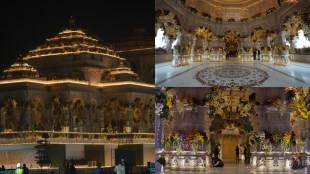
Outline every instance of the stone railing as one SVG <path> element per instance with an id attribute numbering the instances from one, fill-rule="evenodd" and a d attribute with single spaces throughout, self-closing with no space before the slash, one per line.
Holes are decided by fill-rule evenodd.
<path id="1" fill-rule="evenodd" d="M 179 154 L 178 155 L 176 151 L 165 151 L 160 153 L 160 155 L 164 158 L 166 162 L 165 169 L 172 170 L 178 170 L 199 171 L 206 170 L 210 163 L 209 157 L 205 151 L 199 151 L 196 153 L 191 152 L 193 151 L 184 151 Z"/>
<path id="2" fill-rule="evenodd" d="M 73 144 L 77 143 L 77 144 L 81 143 L 86 144 L 107 144 L 111 143 L 124 144 L 129 144 L 154 143 L 154 133 L 91 133 L 69 132 L 63 132 L 41 131 L 35 132 L 20 132 L 0 133 L 0 144 L 4 145 L 13 144 L 36 144 L 38 140 L 43 140 L 42 135 L 46 132 L 49 136 L 48 141 L 52 144 Z"/>

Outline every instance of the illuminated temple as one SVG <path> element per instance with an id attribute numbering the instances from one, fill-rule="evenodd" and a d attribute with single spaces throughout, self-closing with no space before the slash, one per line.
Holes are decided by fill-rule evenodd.
<path id="1" fill-rule="evenodd" d="M 115 48 L 107 45 L 97 37 L 80 28 L 76 27 L 72 19 L 69 26 L 20 58 L 12 65 L 5 70 L 0 77 L 0 133 L 0 163 L 8 167 L 20 162 L 37 169 L 36 158 L 36 149 L 37 141 L 42 140 L 44 136 L 48 135 L 49 147 L 49 157 L 52 166 L 58 166 L 66 160 L 75 160 L 78 164 L 92 166 L 99 162 L 104 166 L 113 166 L 120 157 L 127 158 L 123 156 L 118 156 L 116 152 L 127 149 L 133 156 L 136 165 L 147 165 L 148 161 L 154 161 L 154 85 L 150 83 L 152 77 L 141 77 L 141 71 L 136 73 L 131 68 L 132 62 L 116 54 Z M 144 55 L 150 56 L 144 53 L 147 48 L 136 50 L 142 60 Z M 126 52 L 125 46 L 122 51 Z"/>

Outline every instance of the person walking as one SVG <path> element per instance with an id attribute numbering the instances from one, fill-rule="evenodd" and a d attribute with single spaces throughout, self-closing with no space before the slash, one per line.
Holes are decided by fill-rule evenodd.
<path id="1" fill-rule="evenodd" d="M 236 156 L 236 162 L 239 162 L 239 147 L 237 145 L 235 150 Z"/>
<path id="2" fill-rule="evenodd" d="M 101 164 L 99 163 L 97 163 L 97 168 L 95 170 L 95 174 L 104 174 L 104 170 L 101 168 Z"/>
<path id="3" fill-rule="evenodd" d="M 20 163 L 17 163 L 16 170 L 15 169 L 15 174 L 23 174 L 23 170 Z"/>
<path id="4" fill-rule="evenodd" d="M 1 171 L 5 171 L 5 166 L 3 164 L 0 170 Z"/>

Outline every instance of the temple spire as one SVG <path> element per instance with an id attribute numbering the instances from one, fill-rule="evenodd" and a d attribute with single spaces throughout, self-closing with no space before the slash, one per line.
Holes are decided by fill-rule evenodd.
<path id="1" fill-rule="evenodd" d="M 76 27 L 75 20 L 73 16 L 71 16 L 69 20 L 69 26 L 68 24 L 69 28 L 75 28 Z"/>

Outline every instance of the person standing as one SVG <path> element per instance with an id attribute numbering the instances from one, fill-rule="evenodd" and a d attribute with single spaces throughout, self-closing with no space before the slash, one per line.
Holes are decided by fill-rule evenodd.
<path id="1" fill-rule="evenodd" d="M 20 163 L 17 163 L 16 170 L 15 169 L 15 174 L 23 174 L 23 170 Z"/>
<path id="2" fill-rule="evenodd" d="M 243 151 L 245 160 L 244 161 L 246 165 L 247 162 L 247 148 L 245 144 L 244 146 L 244 150 Z"/>
<path id="3" fill-rule="evenodd" d="M 5 166 L 3 164 L 0 170 L 1 171 L 5 171 Z"/>
<path id="4" fill-rule="evenodd" d="M 27 164 L 23 164 L 22 170 L 23 168 L 23 174 L 29 174 L 29 168 L 25 165 Z"/>
<path id="5" fill-rule="evenodd" d="M 115 167 L 114 172 L 115 170 L 116 174 L 125 174 L 126 173 L 125 170 L 125 166 L 123 162 L 121 162 L 116 166 Z"/>
<path id="6" fill-rule="evenodd" d="M 216 145 L 214 151 L 214 156 L 215 158 L 219 158 L 219 150 L 218 145 Z"/>
<path id="7" fill-rule="evenodd" d="M 70 165 L 69 170 L 69 174 L 76 174 L 76 169 L 73 162 L 71 162 Z"/>
<path id="8" fill-rule="evenodd" d="M 99 163 L 97 163 L 97 168 L 95 170 L 95 174 L 104 174 L 104 170 L 101 168 L 101 164 Z"/>
<path id="9" fill-rule="evenodd" d="M 239 147 L 237 145 L 235 150 L 236 154 L 236 162 L 239 162 Z"/>
<path id="10" fill-rule="evenodd" d="M 258 60 L 260 60 L 260 52 L 261 54 L 260 50 L 256 50 L 258 51 L 257 55 L 258 53 Z"/>
<path id="11" fill-rule="evenodd" d="M 254 60 L 256 60 L 256 50 L 254 48 L 253 53 Z"/>

